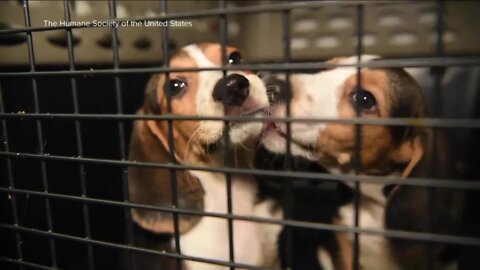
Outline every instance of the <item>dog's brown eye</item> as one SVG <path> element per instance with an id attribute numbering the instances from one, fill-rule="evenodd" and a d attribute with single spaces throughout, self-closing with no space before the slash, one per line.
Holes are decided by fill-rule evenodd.
<path id="1" fill-rule="evenodd" d="M 363 112 L 366 111 L 368 112 L 375 111 L 377 107 L 377 103 L 375 98 L 372 93 L 363 89 L 362 89 L 354 91 L 351 95 L 353 105 L 361 111 Z"/>
<path id="2" fill-rule="evenodd" d="M 186 89 L 187 84 L 185 81 L 177 79 L 171 79 L 169 82 L 168 87 L 169 88 L 164 90 L 169 91 L 171 96 L 173 96 L 177 95 L 183 91 L 185 87 Z"/>
<path id="3" fill-rule="evenodd" d="M 228 59 L 228 63 L 232 65 L 240 64 L 243 63 L 243 58 L 241 54 L 237 51 L 230 53 Z"/>

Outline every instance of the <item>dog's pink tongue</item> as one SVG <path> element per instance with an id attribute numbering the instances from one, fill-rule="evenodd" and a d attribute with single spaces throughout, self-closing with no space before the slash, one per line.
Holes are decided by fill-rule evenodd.
<path id="1" fill-rule="evenodd" d="M 267 131 L 276 129 L 275 123 L 271 122 L 268 122 L 264 123 L 263 127 L 263 131 Z"/>

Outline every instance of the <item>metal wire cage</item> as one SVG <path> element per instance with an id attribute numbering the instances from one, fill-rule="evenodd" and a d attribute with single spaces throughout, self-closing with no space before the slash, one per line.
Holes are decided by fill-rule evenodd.
<path id="1" fill-rule="evenodd" d="M 353 268 L 359 269 L 359 235 L 376 235 L 433 244 L 444 243 L 460 247 L 461 267 L 468 269 L 480 265 L 474 260 L 480 245 L 479 221 L 475 206 L 480 177 L 478 151 L 479 108 L 480 40 L 477 34 L 480 26 L 475 17 L 479 4 L 474 2 L 348 1 L 143 1 L 65 1 L 7 1 L 2 3 L 0 39 L 0 108 L 2 148 L 0 154 L 3 163 L 0 182 L 1 212 L 0 225 L 1 231 L 0 264 L 2 269 L 140 269 L 139 260 L 148 268 L 181 269 L 181 261 L 190 260 L 237 269 L 264 269 L 257 266 L 236 263 L 233 249 L 232 222 L 238 220 L 281 225 L 286 228 L 348 232 L 354 235 Z M 292 167 L 290 143 L 287 143 L 285 172 L 262 169 L 241 169 L 230 166 L 232 156 L 226 153 L 224 167 L 187 166 L 178 163 L 171 154 L 168 163 L 133 162 L 128 160 L 127 147 L 133 120 L 167 120 L 171 128 L 173 121 L 195 120 L 236 121 L 267 121 L 275 118 L 254 119 L 238 117 L 181 117 L 172 114 L 134 115 L 143 98 L 143 86 L 150 74 L 193 70 L 172 69 L 164 59 L 175 49 L 187 44 L 202 41 L 221 42 L 224 52 L 227 44 L 237 45 L 253 63 L 239 65 L 234 69 L 285 73 L 288 82 L 289 75 L 296 72 L 311 72 L 336 66 L 323 60 L 340 55 L 379 54 L 393 58 L 354 65 L 359 70 L 365 67 L 393 67 L 412 68 L 424 89 L 434 116 L 426 119 L 366 119 L 361 117 L 344 119 L 275 119 L 287 123 L 287 134 L 293 121 L 315 121 L 356 125 L 357 154 L 359 150 L 360 125 L 419 125 L 448 130 L 458 162 L 465 172 L 463 179 L 410 178 L 407 185 L 460 190 L 467 195 L 465 235 L 459 235 L 360 228 L 358 213 L 353 227 L 293 219 L 289 205 L 294 198 L 289 192 L 295 179 L 328 180 L 354 183 L 358 191 L 359 183 L 406 184 L 401 177 L 338 175 L 296 170 Z M 133 166 L 174 170 L 202 170 L 226 174 L 228 211 L 224 214 L 178 209 L 177 181 L 172 173 L 172 207 L 160 207 L 131 203 L 128 198 L 127 169 Z M 287 207 L 282 220 L 274 220 L 233 214 L 230 181 L 231 174 L 247 174 L 262 177 L 275 177 L 285 185 L 284 203 Z M 229 226 L 229 261 L 183 255 L 179 243 L 178 215 L 208 216 L 227 219 Z M 142 246 L 134 238 L 136 229 L 129 212 L 132 207 L 171 213 L 175 221 L 174 250 L 164 251 L 170 236 L 151 234 L 142 236 Z M 178 30 L 164 27 L 145 28 L 77 25 L 68 22 L 94 20 L 121 23 L 143 21 L 191 20 L 195 27 Z M 291 244 L 286 244 L 286 262 L 293 252 Z M 224 65 L 217 69 L 226 74 L 232 67 Z M 170 127 L 169 144 L 174 149 L 173 134 Z M 357 212 L 359 203 L 357 195 L 354 200 Z"/>

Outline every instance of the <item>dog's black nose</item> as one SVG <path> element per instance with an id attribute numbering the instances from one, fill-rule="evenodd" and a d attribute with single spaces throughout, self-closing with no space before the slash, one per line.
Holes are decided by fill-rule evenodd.
<path id="1" fill-rule="evenodd" d="M 221 101 L 223 102 L 225 98 L 225 105 L 236 106 L 241 106 L 247 98 L 249 94 L 249 88 L 250 84 L 247 78 L 239 74 L 232 74 L 223 78 L 217 82 L 215 86 L 212 94 L 215 101 Z M 226 91 L 226 93 L 223 92 Z"/>

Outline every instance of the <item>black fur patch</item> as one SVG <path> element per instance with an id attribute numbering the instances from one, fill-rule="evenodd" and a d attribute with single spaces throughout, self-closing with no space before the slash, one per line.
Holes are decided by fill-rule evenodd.
<path id="1" fill-rule="evenodd" d="M 281 202 L 284 198 L 286 191 L 286 185 L 287 181 L 291 182 L 291 200 L 288 206 L 291 210 L 291 220 L 331 224 L 337 215 L 339 207 L 352 201 L 354 194 L 353 190 L 341 182 L 321 179 L 282 178 L 266 176 L 257 176 L 259 187 L 259 198 L 269 197 Z M 335 254 L 338 249 L 335 232 L 322 230 L 289 227 L 283 229 L 279 237 L 279 252 L 282 269 L 305 270 L 318 270 L 323 268 L 318 262 L 317 251 L 320 246 Z M 282 171 L 287 168 L 284 155 L 276 155 L 261 147 L 256 153 L 255 168 Z M 326 173 L 327 171 L 317 163 L 298 157 L 291 157 L 293 171 L 315 172 Z M 286 255 L 288 233 L 290 233 L 291 252 L 290 256 Z M 290 265 L 286 265 L 287 257 L 291 258 Z"/>

